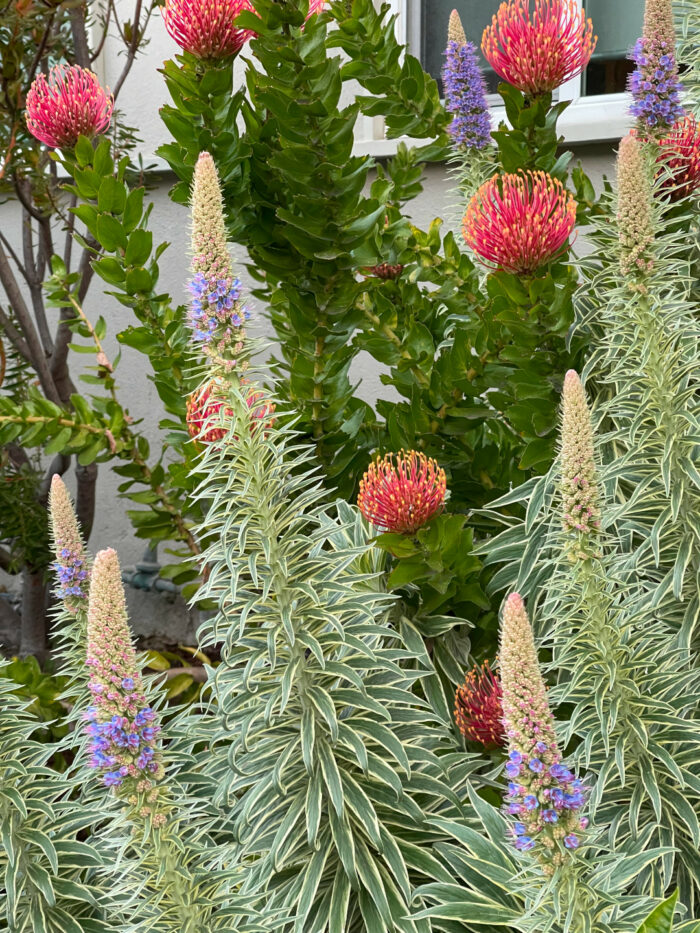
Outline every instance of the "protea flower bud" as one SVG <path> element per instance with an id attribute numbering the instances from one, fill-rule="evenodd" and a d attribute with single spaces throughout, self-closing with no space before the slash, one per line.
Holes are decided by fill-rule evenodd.
<path id="1" fill-rule="evenodd" d="M 512 593 L 507 599 L 503 608 L 501 630 L 500 665 L 504 722 L 509 752 L 505 772 L 509 779 L 506 806 L 507 813 L 515 818 L 512 827 L 515 847 L 523 851 L 534 850 L 546 874 L 552 874 L 558 865 L 562 864 L 567 849 L 576 849 L 580 842 L 580 833 L 588 823 L 580 814 L 585 802 L 585 787 L 563 763 L 556 739 L 553 717 L 547 701 L 546 687 L 539 668 L 532 629 L 521 597 Z"/>
<path id="2" fill-rule="evenodd" d="M 219 61 L 235 56 L 249 39 L 255 35 L 253 31 L 236 27 L 236 19 L 244 11 L 256 12 L 250 0 L 166 0 L 162 15 L 166 30 L 177 44 L 185 51 L 202 60 L 209 61 Z"/>
<path id="3" fill-rule="evenodd" d="M 678 77 L 678 70 L 675 57 L 675 33 L 671 0 L 646 0 L 643 35 L 636 43 L 630 57 L 637 67 L 629 79 L 629 89 L 633 99 L 631 114 L 637 118 L 641 132 L 657 135 L 670 129 L 683 115 L 683 108 L 680 101 L 682 87 Z"/>
<path id="4" fill-rule="evenodd" d="M 651 175 L 643 149 L 643 145 L 635 135 L 629 134 L 620 141 L 617 163 L 618 197 L 617 218 L 621 251 L 620 260 L 620 268 L 624 275 L 643 273 L 649 272 L 653 266 L 652 246 L 654 239 Z"/>
<path id="5" fill-rule="evenodd" d="M 405 534 L 412 534 L 429 521 L 443 507 L 446 491 L 446 474 L 433 459 L 415 451 L 406 452 L 402 450 L 398 454 L 390 453 L 372 463 L 361 480 L 357 504 L 364 517 L 377 528 L 387 531 Z"/>
<path id="6" fill-rule="evenodd" d="M 584 389 L 577 372 L 569 369 L 565 378 L 562 396 L 561 458 L 561 484 L 564 530 L 574 534 L 575 542 L 570 555 L 575 559 L 585 559 L 597 556 L 598 552 L 595 541 L 600 529 L 600 499 L 594 455 L 594 439 L 592 423 Z"/>
<path id="7" fill-rule="evenodd" d="M 188 286 L 191 296 L 189 320 L 195 342 L 205 355 L 218 367 L 229 373 L 237 366 L 245 344 L 245 322 L 250 319 L 250 311 L 241 301 L 241 282 L 233 273 L 232 262 L 228 251 L 222 195 L 217 170 L 211 155 L 205 152 L 200 154 L 195 168 L 191 204 L 192 228 L 192 264 L 194 275 Z"/>
<path id="8" fill-rule="evenodd" d="M 497 746 L 502 747 L 506 744 L 503 723 L 502 694 L 500 682 L 486 661 L 481 665 L 477 665 L 466 675 L 465 682 L 456 690 L 454 715 L 456 724 L 460 731 L 468 740 L 481 743 L 485 746 Z"/>
<path id="9" fill-rule="evenodd" d="M 157 792 L 154 783 L 162 777 L 163 771 L 157 739 L 160 729 L 155 711 L 148 705 L 129 630 L 124 593 L 118 557 L 114 549 L 99 551 L 95 559 L 91 584 L 88 614 L 86 663 L 89 669 L 89 689 L 92 695 L 92 704 L 85 714 L 91 754 L 89 765 L 99 771 L 105 786 L 117 788 L 127 796 L 136 796 L 143 816 L 152 815 L 156 825 L 164 821 L 163 814 L 153 813 Z"/>
<path id="10" fill-rule="evenodd" d="M 368 268 L 367 271 L 370 274 L 383 280 L 393 280 L 399 278 L 403 270 L 403 264 L 392 264 L 385 262 Z"/>
<path id="11" fill-rule="evenodd" d="M 227 435 L 228 429 L 223 420 L 233 418 L 233 411 L 226 403 L 228 392 L 228 385 L 220 380 L 214 379 L 203 385 L 190 396 L 187 403 L 187 425 L 190 436 L 205 444 L 220 440 Z M 264 392 L 256 388 L 243 379 L 241 383 L 242 390 L 246 392 L 245 399 L 250 412 L 251 426 L 255 427 L 262 422 L 263 428 L 270 427 L 274 421 L 273 414 L 276 406 L 265 398 Z"/>
<path id="12" fill-rule="evenodd" d="M 512 273 L 530 274 L 555 257 L 567 241 L 576 221 L 576 201 L 558 180 L 541 171 L 529 171 L 516 174 L 496 175 L 481 186 L 471 200 L 463 221 L 463 234 L 466 242 L 486 263 Z"/>
<path id="13" fill-rule="evenodd" d="M 660 151 L 657 161 L 664 164 L 668 170 L 668 177 L 664 177 L 663 186 L 668 190 L 672 200 L 678 200 L 691 195 L 700 188 L 700 126 L 694 116 L 686 115 L 683 119 L 674 125 L 669 134 L 659 140 Z"/>
<path id="14" fill-rule="evenodd" d="M 29 130 L 35 138 L 53 148 L 69 149 L 73 147 L 81 135 L 91 138 L 104 132 L 109 127 L 114 103 L 113 97 L 109 91 L 102 88 L 97 78 L 92 72 L 77 65 L 60 64 L 51 68 L 48 78 L 41 72 L 34 80 L 26 97 L 26 122 Z"/>
<path id="15" fill-rule="evenodd" d="M 483 35 L 481 48 L 486 59 L 497 74 L 507 82 L 528 95 L 532 96 L 551 91 L 583 71 L 587 66 L 596 45 L 591 19 L 586 20 L 577 0 L 534 0 L 534 11 L 530 14 L 530 0 L 509 0 L 501 5 Z"/>
<path id="16" fill-rule="evenodd" d="M 457 10 L 453 10 L 450 17 L 443 75 L 446 110 L 454 116 L 448 130 L 456 146 L 467 149 L 485 149 L 490 143 L 490 119 L 486 98 L 486 88 L 478 61 L 474 43 L 467 42 Z"/>
<path id="17" fill-rule="evenodd" d="M 52 479 L 49 496 L 50 527 L 56 559 L 53 566 L 58 579 L 58 594 L 62 599 L 66 610 L 74 615 L 81 610 L 86 610 L 89 585 L 89 564 L 82 536 L 68 491 L 60 476 L 54 475 Z"/>

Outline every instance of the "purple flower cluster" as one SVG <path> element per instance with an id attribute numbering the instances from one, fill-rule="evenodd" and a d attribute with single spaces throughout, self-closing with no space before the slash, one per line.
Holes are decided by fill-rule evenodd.
<path id="1" fill-rule="evenodd" d="M 576 849 L 580 841 L 577 833 L 588 825 L 588 820 L 579 814 L 585 803 L 585 789 L 582 782 L 559 760 L 558 749 L 550 747 L 547 743 L 539 741 L 534 745 L 531 755 L 512 750 L 504 769 L 509 778 L 506 808 L 508 814 L 518 818 L 512 825 L 516 848 L 523 851 L 533 850 L 539 842 L 553 857 L 557 841 L 561 841 L 566 849 Z M 556 858 L 550 858 L 556 864 L 560 861 Z"/>
<path id="2" fill-rule="evenodd" d="M 235 365 L 235 357 L 242 348 L 245 333 L 242 328 L 250 318 L 249 310 L 240 304 L 241 284 L 239 278 L 211 278 L 199 271 L 189 283 L 188 288 L 192 297 L 189 318 L 194 338 L 202 347 L 207 354 L 230 362 L 230 369 Z"/>
<path id="3" fill-rule="evenodd" d="M 89 577 L 89 572 L 82 551 L 66 547 L 62 547 L 58 553 L 58 559 L 53 566 L 59 581 L 59 595 L 63 598 L 74 596 L 83 598 L 87 597 L 86 585 Z"/>
<path id="4" fill-rule="evenodd" d="M 119 787 L 127 777 L 140 778 L 158 773 L 161 767 L 156 757 L 156 750 L 153 743 L 160 731 L 160 726 L 154 722 L 157 714 L 149 707 L 141 708 L 133 718 L 116 714 L 102 723 L 98 719 L 101 709 L 97 706 L 91 706 L 84 714 L 89 723 L 85 730 L 91 739 L 90 746 L 91 758 L 89 762 L 90 767 L 101 770 L 104 784 L 108 787 Z M 133 692 L 135 684 L 130 678 L 125 678 L 122 683 L 124 690 L 130 690 L 127 681 L 131 681 L 130 688 Z M 101 684 L 91 684 L 92 693 L 102 694 Z"/>
<path id="5" fill-rule="evenodd" d="M 673 49 L 667 41 L 654 37 L 641 37 L 636 43 L 630 55 L 631 60 L 635 62 L 636 68 L 629 78 L 629 90 L 633 98 L 631 112 L 643 126 L 651 130 L 664 130 L 673 126 L 683 115 L 684 111 L 680 101 L 681 84 L 678 79 L 677 69 Z"/>
<path id="6" fill-rule="evenodd" d="M 443 74 L 446 108 L 454 116 L 448 130 L 456 145 L 469 149 L 484 149 L 490 144 L 490 119 L 486 99 L 486 88 L 477 57 L 476 48 L 472 42 L 461 43 L 451 38 L 446 47 Z"/>

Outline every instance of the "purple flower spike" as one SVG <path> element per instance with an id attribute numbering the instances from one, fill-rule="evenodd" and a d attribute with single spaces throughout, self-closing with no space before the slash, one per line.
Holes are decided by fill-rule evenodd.
<path id="1" fill-rule="evenodd" d="M 446 110 L 454 116 L 448 130 L 456 146 L 465 149 L 484 149 L 490 144 L 490 119 L 486 98 L 486 88 L 478 61 L 476 49 L 473 43 L 467 42 L 457 12 L 453 11 L 450 22 L 443 74 Z"/>

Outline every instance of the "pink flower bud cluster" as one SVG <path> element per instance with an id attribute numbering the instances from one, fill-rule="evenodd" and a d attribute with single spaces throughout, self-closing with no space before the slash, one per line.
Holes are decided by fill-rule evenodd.
<path id="1" fill-rule="evenodd" d="M 49 499 L 50 522 L 55 556 L 53 567 L 58 579 L 58 594 L 61 598 L 67 611 L 73 614 L 86 609 L 89 585 L 89 568 L 87 556 L 73 506 L 66 487 L 59 475 L 54 475 L 51 485 Z"/>
<path id="2" fill-rule="evenodd" d="M 598 553 L 591 540 L 596 537 L 600 529 L 600 500 L 594 456 L 593 428 L 584 389 L 577 372 L 571 370 L 566 373 L 562 396 L 561 459 L 561 486 L 564 530 L 575 533 L 577 543 L 572 556 L 585 559 Z"/>
<path id="3" fill-rule="evenodd" d="M 581 816 L 586 791 L 582 782 L 563 763 L 556 739 L 553 717 L 546 697 L 546 687 L 539 668 L 533 634 L 522 598 L 517 594 L 511 594 L 506 601 L 502 616 L 500 662 L 504 725 L 509 751 L 505 772 L 509 779 L 505 810 L 512 819 L 511 828 L 515 847 L 522 851 L 532 851 L 548 875 L 564 862 L 567 851 L 578 847 L 589 820 Z"/>
<path id="4" fill-rule="evenodd" d="M 92 695 L 92 704 L 85 713 L 91 753 L 89 765 L 99 771 L 105 786 L 119 788 L 132 804 L 138 804 L 142 816 L 151 816 L 155 825 L 162 825 L 166 817 L 155 810 L 159 791 L 155 784 L 164 774 L 157 740 L 160 730 L 154 710 L 148 705 L 129 630 L 119 562 L 115 550 L 109 549 L 99 552 L 95 559 L 88 611 L 87 650 L 86 664 L 89 669 L 89 689 Z"/>
<path id="5" fill-rule="evenodd" d="M 191 199 L 193 271 L 194 275 L 188 286 L 191 297 L 189 320 L 195 343 L 216 367 L 228 373 L 238 366 L 246 335 L 244 325 L 250 318 L 250 312 L 241 301 L 241 282 L 233 273 L 233 268 L 228 249 L 222 195 L 217 170 L 211 155 L 205 152 L 200 154 L 195 169 Z"/>

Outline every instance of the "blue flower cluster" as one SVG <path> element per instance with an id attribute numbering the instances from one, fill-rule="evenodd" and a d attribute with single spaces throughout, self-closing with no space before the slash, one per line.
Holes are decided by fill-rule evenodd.
<path id="1" fill-rule="evenodd" d="M 97 722 L 98 708 L 93 706 L 86 711 L 86 717 L 90 723 L 85 730 L 91 739 L 90 747 L 91 757 L 89 766 L 104 771 L 103 778 L 104 784 L 109 787 L 116 787 L 121 785 L 127 776 L 137 777 L 144 773 L 156 773 L 160 767 L 155 759 L 155 748 L 153 744 L 160 730 L 160 726 L 152 724 L 157 714 L 148 706 L 138 711 L 133 719 L 115 714 L 106 722 Z M 125 678 L 123 682 L 124 689 L 133 689 L 133 679 Z"/>
<path id="2" fill-rule="evenodd" d="M 680 101 L 681 85 L 678 78 L 673 49 L 669 47 L 667 42 L 658 39 L 641 37 L 636 43 L 630 55 L 631 60 L 635 62 L 636 68 L 629 78 L 629 90 L 633 99 L 630 113 L 651 129 L 671 128 L 683 115 L 684 111 Z"/>
<path id="3" fill-rule="evenodd" d="M 237 277 L 230 279 L 210 279 L 203 273 L 199 272 L 193 277 L 188 286 L 191 296 L 190 323 L 192 327 L 194 339 L 200 342 L 209 343 L 220 326 L 239 328 L 251 317 L 247 308 L 238 305 L 241 293 L 241 282 Z"/>
<path id="4" fill-rule="evenodd" d="M 454 40 L 450 40 L 445 51 L 445 62 L 443 70 L 443 78 L 447 111 L 454 116 L 448 130 L 456 145 L 466 148 L 484 149 L 490 144 L 490 119 L 486 99 L 486 88 L 477 57 L 476 49 L 473 43 L 462 44 Z"/>
<path id="5" fill-rule="evenodd" d="M 62 548 L 60 552 L 60 559 L 53 564 L 60 584 L 59 589 L 60 595 L 64 598 L 72 596 L 83 597 L 87 596 L 83 586 L 88 578 L 88 571 L 82 556 L 69 548 Z"/>
<path id="6" fill-rule="evenodd" d="M 510 752 L 505 771 L 509 778 L 506 810 L 508 814 L 520 818 L 512 826 L 515 837 L 515 847 L 523 852 L 533 849 L 536 844 L 535 835 L 551 826 L 555 838 L 560 838 L 567 849 L 577 848 L 580 841 L 574 830 L 585 829 L 589 822 L 578 815 L 585 804 L 585 791 L 583 783 L 564 765 L 557 761 L 548 766 L 538 757 L 529 757 L 516 750 Z M 545 742 L 538 742 L 532 750 L 537 754 L 546 755 L 548 750 Z"/>

